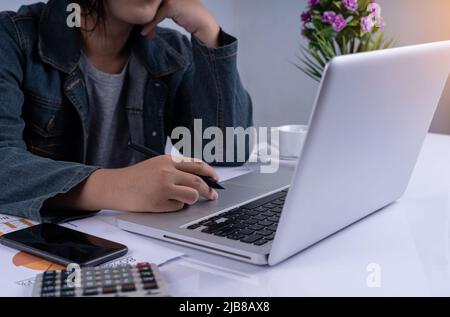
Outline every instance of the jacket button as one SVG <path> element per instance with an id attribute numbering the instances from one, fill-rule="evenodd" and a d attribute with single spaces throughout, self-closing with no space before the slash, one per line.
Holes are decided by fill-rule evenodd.
<path id="1" fill-rule="evenodd" d="M 160 83 L 155 83 L 155 87 L 159 87 L 157 88 L 161 87 L 161 84 Z"/>
<path id="2" fill-rule="evenodd" d="M 156 137 L 157 136 L 157 132 L 155 131 L 153 131 L 152 134 L 153 137 Z"/>

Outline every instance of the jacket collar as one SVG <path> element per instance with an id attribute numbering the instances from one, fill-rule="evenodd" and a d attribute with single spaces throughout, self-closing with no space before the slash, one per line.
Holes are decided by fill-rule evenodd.
<path id="1" fill-rule="evenodd" d="M 39 24 L 39 53 L 42 61 L 59 70 L 70 75 L 77 69 L 81 54 L 80 35 L 79 29 L 69 27 L 66 22 L 68 14 L 67 7 L 72 0 L 50 0 L 42 13 Z M 187 58 L 178 52 L 171 46 L 159 35 L 150 40 L 140 36 L 137 26 L 131 37 L 133 51 L 150 73 L 155 77 L 161 77 L 173 73 L 187 65 Z"/>

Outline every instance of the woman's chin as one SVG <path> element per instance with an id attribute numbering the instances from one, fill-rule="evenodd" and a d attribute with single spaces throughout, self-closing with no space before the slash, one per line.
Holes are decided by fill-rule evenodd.
<path id="1" fill-rule="evenodd" d="M 153 15 L 149 16 L 149 15 L 134 17 L 129 22 L 136 25 L 144 25 L 149 23 L 152 22 L 155 17 L 154 13 Z"/>

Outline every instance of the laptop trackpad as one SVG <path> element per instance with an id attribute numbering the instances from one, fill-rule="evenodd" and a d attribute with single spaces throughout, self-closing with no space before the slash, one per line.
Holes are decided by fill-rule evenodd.
<path id="1" fill-rule="evenodd" d="M 279 169 L 276 173 L 270 174 L 266 174 L 258 172 L 258 171 L 246 174 L 236 178 L 231 179 L 223 183 L 223 185 L 226 189 L 232 186 L 243 186 L 247 188 L 256 188 L 263 189 L 269 192 L 289 185 L 293 176 L 294 169 L 289 167 L 279 167 Z"/>
<path id="2" fill-rule="evenodd" d="M 222 207 L 227 207 L 232 206 L 246 202 L 250 200 L 255 200 L 257 197 L 266 195 L 270 192 L 267 189 L 249 186 L 234 184 L 226 184 L 225 190 L 219 191 L 219 200 L 212 202 L 205 202 L 211 208 L 218 209 L 222 209 Z M 202 202 L 200 202 L 196 205 L 202 205 Z"/>
<path id="3" fill-rule="evenodd" d="M 288 186 L 292 178 L 293 170 L 286 168 L 282 168 L 275 174 L 262 174 L 258 172 L 250 173 L 221 183 L 225 189 L 223 190 L 218 190 L 219 198 L 217 201 L 211 202 L 201 201 L 194 206 L 187 209 L 196 208 L 203 209 L 206 205 L 209 210 L 219 211 L 222 209 L 240 204 L 263 197 L 272 192 L 279 190 Z"/>

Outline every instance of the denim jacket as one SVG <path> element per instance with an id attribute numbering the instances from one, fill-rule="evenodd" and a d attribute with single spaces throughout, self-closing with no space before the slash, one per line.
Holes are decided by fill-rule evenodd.
<path id="1" fill-rule="evenodd" d="M 66 193 L 89 177 L 98 167 L 86 165 L 87 128 L 89 121 L 89 105 L 83 76 L 78 66 L 80 55 L 80 34 L 78 29 L 66 25 L 68 0 L 51 0 L 46 4 L 38 4 L 21 7 L 18 12 L 0 12 L 0 212 L 46 222 L 46 212 L 43 208 L 45 201 L 59 194 Z M 131 37 L 132 54 L 138 58 L 146 73 L 142 91 L 143 97 L 127 103 L 126 108 L 132 141 L 146 146 L 163 153 L 167 138 L 175 127 L 193 128 L 194 119 L 203 119 L 203 127 L 248 127 L 252 125 L 252 110 L 251 99 L 243 87 L 237 71 L 237 40 L 226 33 L 221 33 L 222 46 L 215 49 L 208 48 L 194 37 L 190 40 L 173 30 L 159 28 L 155 38 L 148 40 L 136 34 Z M 69 216 L 62 210 L 60 217 Z"/>

